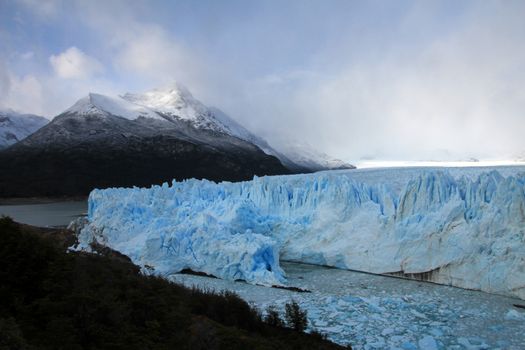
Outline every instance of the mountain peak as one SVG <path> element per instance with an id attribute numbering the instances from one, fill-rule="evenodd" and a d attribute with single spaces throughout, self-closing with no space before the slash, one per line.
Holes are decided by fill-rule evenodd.
<path id="1" fill-rule="evenodd" d="M 169 85 L 142 93 L 126 93 L 120 97 L 130 102 L 144 107 L 149 108 L 169 116 L 184 120 L 194 121 L 200 116 L 207 113 L 207 108 L 201 102 L 194 98 L 190 91 L 183 85 L 172 81 Z"/>

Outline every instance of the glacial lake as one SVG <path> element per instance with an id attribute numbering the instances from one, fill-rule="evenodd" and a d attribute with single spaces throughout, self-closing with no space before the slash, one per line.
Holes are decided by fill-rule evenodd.
<path id="1" fill-rule="evenodd" d="M 44 203 L 30 204 L 0 205 L 0 216 L 8 216 L 18 222 L 35 226 L 46 227 L 53 227 L 66 226 L 74 219 L 87 213 L 87 201 L 69 201 L 65 202 Z"/>

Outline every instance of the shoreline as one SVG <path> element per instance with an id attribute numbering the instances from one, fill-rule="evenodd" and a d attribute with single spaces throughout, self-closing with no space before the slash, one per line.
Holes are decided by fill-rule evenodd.
<path id="1" fill-rule="evenodd" d="M 88 197 L 86 196 L 73 196 L 69 197 L 26 197 L 4 198 L 0 198 L 0 206 L 24 205 L 41 204 L 46 204 L 64 202 L 75 202 L 86 201 L 87 203 Z"/>

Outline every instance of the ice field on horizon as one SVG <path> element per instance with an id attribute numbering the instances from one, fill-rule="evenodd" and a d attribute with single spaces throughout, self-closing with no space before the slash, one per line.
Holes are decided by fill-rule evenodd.
<path id="1" fill-rule="evenodd" d="M 525 299 L 525 166 L 463 168 L 423 167 L 327 171 L 312 174 L 264 177 L 237 183 L 216 183 L 205 180 L 190 180 L 146 188 L 94 190 L 89 197 L 88 223 L 79 235 L 80 249 L 89 249 L 90 242 L 96 241 L 119 251 L 150 272 L 166 276 L 187 268 L 231 280 L 241 279 L 253 284 L 274 285 L 287 283 L 279 263 L 280 259 L 375 273 L 395 273 L 400 275 L 423 276 L 430 281 Z"/>

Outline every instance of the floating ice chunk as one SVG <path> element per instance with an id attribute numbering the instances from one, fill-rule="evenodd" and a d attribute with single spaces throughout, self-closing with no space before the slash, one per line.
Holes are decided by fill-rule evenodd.
<path id="1" fill-rule="evenodd" d="M 418 348 L 414 343 L 410 342 L 406 342 L 401 345 L 402 349 L 407 350 L 418 350 Z"/>
<path id="2" fill-rule="evenodd" d="M 427 350 L 438 350 L 438 346 L 435 340 L 432 336 L 427 335 L 420 339 L 418 343 L 420 349 Z"/>
<path id="3" fill-rule="evenodd" d="M 521 321 L 525 321 L 525 313 L 521 312 L 519 312 L 516 310 L 511 309 L 506 313 L 505 318 L 506 320 Z"/>

